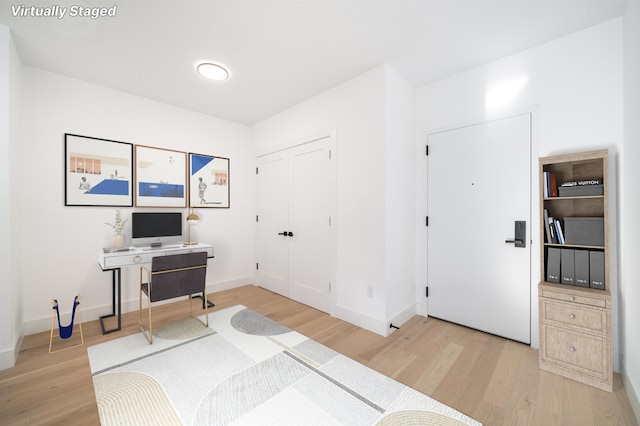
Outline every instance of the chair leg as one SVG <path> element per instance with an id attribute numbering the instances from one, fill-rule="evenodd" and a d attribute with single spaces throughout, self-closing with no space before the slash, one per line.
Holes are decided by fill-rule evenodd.
<path id="1" fill-rule="evenodd" d="M 139 327 L 145 337 L 150 344 L 152 344 L 152 332 L 151 303 L 150 298 L 147 298 L 148 302 L 149 329 L 148 333 L 145 329 L 142 322 L 142 299 L 143 297 L 142 284 L 140 285 L 139 314 Z"/>
<path id="2" fill-rule="evenodd" d="M 208 305 L 206 295 L 206 291 L 203 291 L 203 298 L 205 309 L 205 326 L 207 327 L 209 326 L 208 313 Z"/>
<path id="3" fill-rule="evenodd" d="M 152 344 L 153 337 L 152 316 L 151 302 L 149 298 L 148 304 L 148 308 L 149 326 L 149 343 Z"/>
<path id="4" fill-rule="evenodd" d="M 190 313 L 192 317 L 196 319 L 202 323 L 205 327 L 208 327 L 209 323 L 208 318 L 208 303 L 204 303 L 205 313 L 205 321 L 200 320 L 198 316 L 193 314 L 192 303 L 194 298 L 193 294 L 189 294 Z M 206 295 L 204 291 L 203 294 L 203 300 L 207 301 L 206 300 Z M 195 296 L 198 297 L 200 296 Z"/>

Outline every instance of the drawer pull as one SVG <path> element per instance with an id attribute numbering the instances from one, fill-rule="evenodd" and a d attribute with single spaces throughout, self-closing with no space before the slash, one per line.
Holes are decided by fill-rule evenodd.
<path id="1" fill-rule="evenodd" d="M 572 346 L 570 346 L 569 349 L 571 352 L 576 352 L 576 348 Z"/>
<path id="2" fill-rule="evenodd" d="M 576 318 L 575 314 L 570 314 L 569 317 L 571 319 L 575 319 Z"/>
<path id="3" fill-rule="evenodd" d="M 134 262 L 136 263 L 140 263 L 141 259 L 142 260 L 140 256 L 136 255 L 133 259 Z"/>
<path id="4" fill-rule="evenodd" d="M 575 301 L 576 300 L 574 296 L 570 296 L 569 299 L 571 301 Z"/>

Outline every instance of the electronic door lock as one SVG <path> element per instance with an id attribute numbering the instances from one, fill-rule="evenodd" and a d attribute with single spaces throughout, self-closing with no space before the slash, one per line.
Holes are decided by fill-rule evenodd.
<path id="1" fill-rule="evenodd" d="M 514 243 L 515 247 L 524 248 L 526 247 L 526 221 L 515 221 L 515 228 L 514 232 L 515 234 L 515 238 L 505 240 L 505 243 Z"/>

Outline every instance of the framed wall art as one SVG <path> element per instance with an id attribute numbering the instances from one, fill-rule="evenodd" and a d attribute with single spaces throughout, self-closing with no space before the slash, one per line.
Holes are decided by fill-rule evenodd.
<path id="1" fill-rule="evenodd" d="M 189 153 L 189 174 L 190 178 L 189 201 L 189 207 L 196 208 L 230 208 L 229 172 L 230 160 L 227 158 L 191 153 Z"/>
<path id="2" fill-rule="evenodd" d="M 106 206 L 131 207 L 133 203 L 132 173 L 133 169 L 133 144 L 129 143 L 65 133 L 65 206 Z"/>
<path id="3" fill-rule="evenodd" d="M 136 145 L 135 150 L 135 207 L 187 207 L 187 153 L 179 151 Z"/>

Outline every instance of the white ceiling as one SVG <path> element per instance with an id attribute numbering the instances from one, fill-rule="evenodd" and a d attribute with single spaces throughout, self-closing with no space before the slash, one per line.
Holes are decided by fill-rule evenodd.
<path id="1" fill-rule="evenodd" d="M 417 87 L 622 15 L 625 0 L 243 0 L 59 0 L 22 2 L 17 0 L 0 0 L 0 23 L 10 27 L 21 60 L 25 64 L 214 116 L 250 125 L 269 117 L 383 63 L 387 63 Z M 117 16 L 94 19 L 67 16 L 62 19 L 35 17 L 13 17 L 11 7 L 20 4 L 40 6 L 117 6 Z M 231 79 L 223 83 L 206 81 L 194 73 L 194 64 L 201 60 L 218 61 L 230 67 Z"/>

